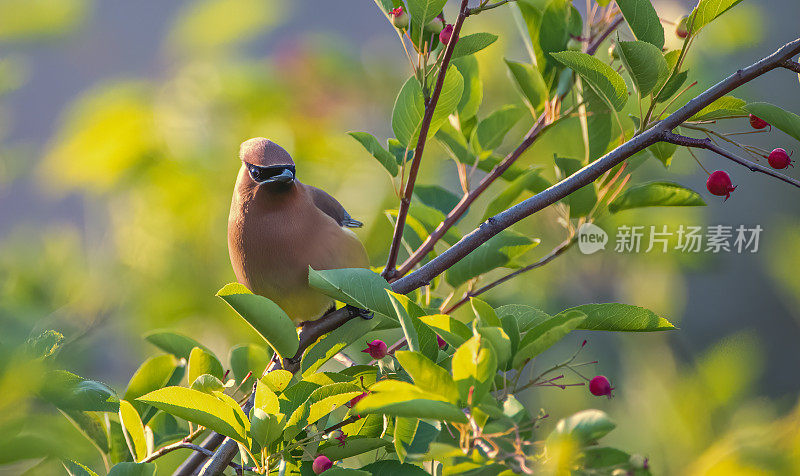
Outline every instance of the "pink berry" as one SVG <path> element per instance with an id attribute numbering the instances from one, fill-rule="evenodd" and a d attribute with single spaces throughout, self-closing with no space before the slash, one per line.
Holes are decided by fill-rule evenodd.
<path id="1" fill-rule="evenodd" d="M 710 193 L 716 196 L 725 196 L 725 201 L 730 197 L 730 193 L 734 191 L 737 187 L 733 186 L 729 175 L 723 171 L 716 171 L 709 175 L 707 182 L 707 188 Z"/>
<path id="2" fill-rule="evenodd" d="M 676 35 L 681 39 L 686 39 L 690 33 L 688 27 L 688 16 L 682 16 L 677 20 L 676 31 Z"/>
<path id="3" fill-rule="evenodd" d="M 328 470 L 333 466 L 333 462 L 327 457 L 323 455 L 318 455 L 314 460 L 312 464 L 312 469 L 314 473 L 318 475 Z"/>
<path id="4" fill-rule="evenodd" d="M 768 123 L 764 120 L 752 114 L 750 114 L 749 119 L 750 124 L 752 128 L 759 130 L 763 129 L 769 126 L 769 123 Z"/>
<path id="5" fill-rule="evenodd" d="M 361 352 L 367 353 L 374 359 L 380 359 L 386 356 L 388 352 L 388 347 L 382 340 L 376 339 L 371 342 L 367 343 L 368 347 Z"/>
<path id="6" fill-rule="evenodd" d="M 776 169 L 783 169 L 793 164 L 789 154 L 782 148 L 776 148 L 769 154 L 768 159 L 770 166 Z"/>
<path id="7" fill-rule="evenodd" d="M 369 392 L 363 392 L 363 393 L 355 397 L 349 401 L 346 405 L 349 408 L 353 408 L 358 402 L 369 394 Z"/>
<path id="8" fill-rule="evenodd" d="M 450 43 L 453 38 L 453 34 L 454 28 L 452 24 L 447 24 L 439 34 L 439 38 L 441 42 L 446 45 Z M 457 42 L 457 37 L 456 40 Z"/>
<path id="9" fill-rule="evenodd" d="M 438 346 L 440 349 L 444 349 L 447 348 L 448 344 L 447 343 L 441 336 L 437 335 L 437 342 Z"/>
<path id="10" fill-rule="evenodd" d="M 589 388 L 591 393 L 596 396 L 609 396 L 610 399 L 612 390 L 614 389 L 611 385 L 610 381 L 605 376 L 599 375 L 592 378 L 589 384 Z"/>
<path id="11" fill-rule="evenodd" d="M 403 7 L 397 7 L 389 12 L 391 19 L 392 24 L 397 28 L 402 29 L 406 29 L 409 25 L 409 15 L 404 11 Z"/>

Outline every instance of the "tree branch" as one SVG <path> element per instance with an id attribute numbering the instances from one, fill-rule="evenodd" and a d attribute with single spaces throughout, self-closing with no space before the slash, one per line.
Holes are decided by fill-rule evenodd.
<path id="1" fill-rule="evenodd" d="M 462 0 L 460 10 L 453 31 L 452 39 L 446 47 L 434 89 L 430 98 L 426 105 L 412 163 L 409 172 L 408 180 L 404 189 L 399 208 L 392 241 L 390 247 L 386 265 L 383 272 L 383 276 L 388 279 L 392 279 L 396 274 L 395 268 L 401 243 L 407 215 L 409 210 L 415 184 L 433 115 L 441 93 L 449 64 L 463 24 L 468 12 L 468 0 Z"/>
<path id="2" fill-rule="evenodd" d="M 790 60 L 786 60 L 782 66 L 785 68 L 798 73 L 799 75 L 800 73 L 800 64 L 796 61 Z"/>
<path id="3" fill-rule="evenodd" d="M 786 60 L 800 54 L 800 38 L 787 44 L 771 55 L 748 67 L 740 70 L 699 95 L 665 119 L 615 149 L 603 157 L 581 169 L 574 174 L 540 193 L 490 218 L 447 250 L 412 273 L 394 282 L 392 286 L 395 292 L 406 293 L 423 286 L 504 229 L 564 198 L 579 189 L 593 182 L 603 174 L 636 153 L 662 140 L 664 133 L 670 131 L 719 98 L 745 84 L 785 64 Z"/>
<path id="4" fill-rule="evenodd" d="M 470 205 L 524 153 L 541 135 L 549 126 L 555 122 L 555 118 L 548 118 L 547 114 L 543 113 L 524 138 L 518 147 L 512 152 L 485 177 L 474 190 L 465 195 L 462 199 L 420 246 L 398 269 L 395 276 L 402 276 L 406 274 L 426 256 L 446 233 L 469 209 Z M 587 53 L 593 55 L 606 38 L 622 23 L 623 17 L 619 16 L 596 38 L 588 48 Z"/>
<path id="5" fill-rule="evenodd" d="M 449 314 L 470 300 L 470 298 L 475 297 L 484 293 L 503 283 L 507 282 L 515 277 L 532 270 L 544 266 L 563 254 L 576 243 L 577 239 L 575 236 L 563 242 L 540 259 L 534 263 L 514 271 L 474 291 L 466 292 L 460 300 L 449 307 L 447 310 L 443 311 L 444 314 Z"/>
<path id="6" fill-rule="evenodd" d="M 499 7 L 510 2 L 516 1 L 514 0 L 500 0 L 495 3 L 468 9 L 466 14 L 467 16 L 476 14 Z"/>
<path id="7" fill-rule="evenodd" d="M 800 188 L 800 181 L 775 171 L 772 169 L 743 158 L 737 156 L 723 149 L 715 144 L 708 138 L 701 139 L 693 138 L 669 132 L 665 132 L 662 137 L 662 141 L 682 146 L 704 149 L 708 150 L 742 165 L 754 172 L 759 172 L 773 177 Z"/>

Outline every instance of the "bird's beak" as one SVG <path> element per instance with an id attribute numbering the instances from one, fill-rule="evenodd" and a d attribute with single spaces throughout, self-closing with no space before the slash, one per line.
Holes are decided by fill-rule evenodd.
<path id="1" fill-rule="evenodd" d="M 287 167 L 283 169 L 280 173 L 271 177 L 264 181 L 264 183 L 280 183 L 287 184 L 292 182 L 295 178 L 294 171 Z"/>

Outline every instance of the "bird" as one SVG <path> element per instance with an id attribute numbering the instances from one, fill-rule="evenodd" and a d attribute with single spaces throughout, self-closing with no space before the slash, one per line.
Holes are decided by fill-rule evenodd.
<path id="1" fill-rule="evenodd" d="M 363 245 L 351 228 L 358 228 L 364 225 L 353 218 L 335 198 L 321 189 L 302 183 L 297 179 L 295 164 L 290 154 L 276 143 L 261 136 L 242 142 L 239 154 L 241 164 L 234 189 L 229 216 L 227 234 L 230 259 L 237 281 L 254 293 L 272 300 L 298 325 L 317 319 L 333 308 L 334 300 L 309 286 L 308 278 L 309 266 L 317 270 L 369 267 L 368 255 Z M 369 313 L 353 307 L 354 314 L 369 318 Z"/>

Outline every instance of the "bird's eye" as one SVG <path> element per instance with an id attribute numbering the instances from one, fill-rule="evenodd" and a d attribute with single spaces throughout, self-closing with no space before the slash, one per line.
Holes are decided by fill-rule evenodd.
<path id="1" fill-rule="evenodd" d="M 254 181 L 259 182 L 263 181 L 265 177 L 262 177 L 261 169 L 258 167 L 253 165 L 249 165 L 248 167 L 250 175 Z"/>

